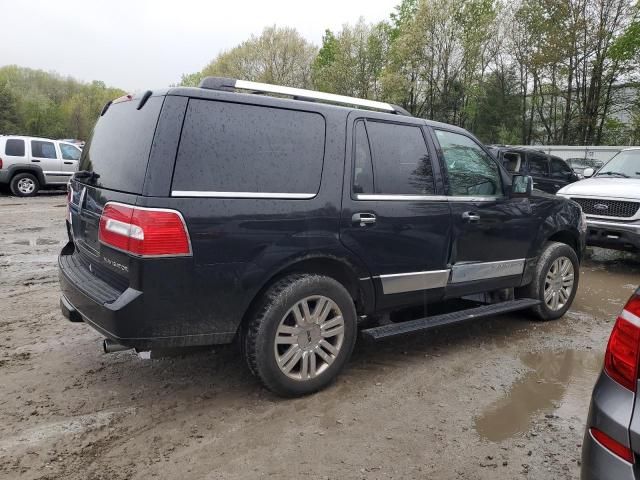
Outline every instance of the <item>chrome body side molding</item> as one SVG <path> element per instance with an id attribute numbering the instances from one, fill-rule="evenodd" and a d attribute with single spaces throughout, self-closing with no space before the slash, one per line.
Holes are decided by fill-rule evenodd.
<path id="1" fill-rule="evenodd" d="M 413 272 L 397 274 L 383 275 L 379 277 L 381 281 L 384 294 L 390 294 L 401 293 L 438 288 L 442 288 L 446 286 L 449 278 L 450 270 L 442 270 L 418 272 Z"/>
<path id="2" fill-rule="evenodd" d="M 517 275 L 521 275 L 524 271 L 525 259 L 517 259 L 515 260 L 457 264 L 452 267 L 452 274 L 450 283 L 452 284 L 486 279 Z"/>

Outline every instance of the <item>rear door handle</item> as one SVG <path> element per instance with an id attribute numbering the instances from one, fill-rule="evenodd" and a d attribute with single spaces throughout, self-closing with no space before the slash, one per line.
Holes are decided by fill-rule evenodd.
<path id="1" fill-rule="evenodd" d="M 40 163 L 40 160 L 34 159 L 32 159 L 31 162 L 38 163 Z"/>
<path id="2" fill-rule="evenodd" d="M 376 218 L 375 214 L 369 213 L 356 213 L 352 215 L 352 223 L 357 224 L 362 227 L 363 227 L 369 224 L 376 224 Z"/>
<path id="3" fill-rule="evenodd" d="M 470 223 L 474 223 L 479 222 L 481 217 L 477 214 L 474 212 L 465 212 L 463 213 L 462 214 L 462 219 Z"/>

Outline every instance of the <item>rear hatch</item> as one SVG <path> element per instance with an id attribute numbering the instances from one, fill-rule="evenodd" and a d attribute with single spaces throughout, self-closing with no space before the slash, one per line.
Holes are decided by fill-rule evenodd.
<path id="1" fill-rule="evenodd" d="M 116 250 L 102 247 L 98 237 L 100 216 L 107 202 L 119 202 L 136 206 L 137 197 L 142 194 L 152 143 L 164 96 L 150 96 L 145 101 L 144 95 L 140 97 L 125 96 L 109 105 L 98 120 L 81 156 L 79 170 L 70 183 L 71 192 L 69 210 L 70 229 L 76 249 L 74 262 L 121 291 L 127 288 L 131 275 L 131 257 Z"/>

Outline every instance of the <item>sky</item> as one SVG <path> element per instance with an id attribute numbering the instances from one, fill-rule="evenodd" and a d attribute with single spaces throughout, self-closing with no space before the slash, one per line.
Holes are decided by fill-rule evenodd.
<path id="1" fill-rule="evenodd" d="M 131 91 L 167 86 L 180 80 L 181 74 L 199 71 L 220 52 L 233 47 L 254 34 L 260 34 L 265 26 L 273 25 L 294 27 L 307 39 L 319 46 L 326 27 L 338 31 L 344 23 L 355 23 L 361 15 L 368 23 L 386 19 L 400 0 L 244 0 L 202 1 L 194 0 L 0 0 L 1 35 L 0 48 L 0 66 L 12 64 L 69 75 L 83 81 L 102 80 L 108 85 Z"/>

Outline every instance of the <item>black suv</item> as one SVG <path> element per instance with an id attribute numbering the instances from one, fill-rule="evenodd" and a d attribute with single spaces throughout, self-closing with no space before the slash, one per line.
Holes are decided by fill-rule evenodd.
<path id="1" fill-rule="evenodd" d="M 239 342 L 252 372 L 269 388 L 282 395 L 301 395 L 323 388 L 338 374 L 350 357 L 359 327 L 364 338 L 378 339 L 529 307 L 541 319 L 559 318 L 568 310 L 576 292 L 585 227 L 579 206 L 568 199 L 531 194 L 531 178 L 510 174 L 464 129 L 411 117 L 399 107 L 384 103 L 229 79 L 207 78 L 199 88 L 176 88 L 123 97 L 106 105 L 82 154 L 80 170 L 70 182 L 67 224 L 69 239 L 59 258 L 62 311 L 69 320 L 86 322 L 105 336 L 105 351 L 135 347 L 137 351 Z"/>
<path id="2" fill-rule="evenodd" d="M 535 188 L 550 193 L 554 194 L 563 187 L 580 179 L 579 175 L 575 173 L 565 160 L 559 157 L 550 155 L 540 151 L 532 149 L 496 146 L 490 146 L 489 149 L 510 173 L 517 173 L 532 176 Z"/>

